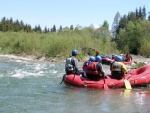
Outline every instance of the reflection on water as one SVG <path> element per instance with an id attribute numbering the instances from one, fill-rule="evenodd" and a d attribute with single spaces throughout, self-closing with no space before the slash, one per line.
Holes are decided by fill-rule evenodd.
<path id="1" fill-rule="evenodd" d="M 149 113 L 150 111 L 149 107 L 150 105 L 150 100 L 146 93 L 150 93 L 148 92 L 144 92 L 144 95 L 138 92 L 142 90 L 134 90 L 114 89 L 109 90 L 111 91 L 107 91 L 96 89 L 89 89 L 77 88 L 73 88 L 71 89 L 67 89 L 70 90 L 66 93 L 68 93 L 69 101 L 67 98 L 67 102 L 70 101 L 69 104 L 70 105 L 68 109 L 70 111 L 75 111 L 79 112 L 81 111 L 84 113 L 98 112 L 97 111 L 104 113 Z M 137 96 L 138 93 L 138 98 Z"/>
<path id="2" fill-rule="evenodd" d="M 136 104 L 137 102 L 137 107 L 140 112 L 141 113 L 145 112 L 143 113 L 149 113 L 150 111 L 150 104 L 147 99 L 147 94 L 149 94 L 149 92 L 145 91 L 147 92 L 142 92 L 144 91 L 140 92 L 136 92 L 135 95 L 135 99 L 134 100 Z"/>

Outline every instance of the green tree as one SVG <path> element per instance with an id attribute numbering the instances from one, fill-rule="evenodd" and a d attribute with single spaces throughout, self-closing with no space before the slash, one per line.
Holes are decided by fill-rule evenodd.
<path id="1" fill-rule="evenodd" d="M 126 26 L 128 21 L 127 18 L 127 16 L 125 15 L 120 19 L 119 24 L 117 30 L 117 35 L 119 33 L 121 29 L 125 29 Z"/>
<path id="2" fill-rule="evenodd" d="M 142 8 L 140 6 L 139 11 L 139 17 L 141 20 L 143 16 L 142 12 Z"/>
<path id="3" fill-rule="evenodd" d="M 105 20 L 102 26 L 103 27 L 105 27 L 108 31 L 109 29 L 109 25 L 107 21 Z"/>
<path id="4" fill-rule="evenodd" d="M 145 5 L 142 10 L 142 16 L 145 21 L 146 19 L 146 10 Z"/>
<path id="5" fill-rule="evenodd" d="M 27 25 L 27 23 L 24 28 L 24 31 L 27 32 L 32 32 L 32 28 L 31 25 Z"/>
<path id="6" fill-rule="evenodd" d="M 48 33 L 48 29 L 45 25 L 44 32 L 44 33 Z"/>
<path id="7" fill-rule="evenodd" d="M 135 13 L 137 20 L 139 17 L 139 13 L 137 7 Z"/>
<path id="8" fill-rule="evenodd" d="M 70 27 L 70 30 L 74 30 L 74 28 L 72 24 Z"/>
<path id="9" fill-rule="evenodd" d="M 56 32 L 56 27 L 57 26 L 53 25 L 52 32 Z"/>
<path id="10" fill-rule="evenodd" d="M 24 30 L 24 26 L 25 26 L 23 21 L 21 21 L 20 24 L 20 30 Z"/>
<path id="11" fill-rule="evenodd" d="M 1 31 L 6 32 L 7 31 L 6 22 L 6 17 L 3 17 L 1 22 L 0 25 L 0 29 Z"/>
<path id="12" fill-rule="evenodd" d="M 14 23 L 14 31 L 17 32 L 21 30 L 20 28 L 20 24 L 18 20 L 17 19 Z"/>
<path id="13" fill-rule="evenodd" d="M 130 12 L 128 15 L 128 21 L 134 21 L 138 18 L 136 18 L 136 14 L 134 12 Z"/>

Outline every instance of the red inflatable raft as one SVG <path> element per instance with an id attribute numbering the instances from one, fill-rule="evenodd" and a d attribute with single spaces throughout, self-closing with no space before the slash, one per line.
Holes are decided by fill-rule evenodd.
<path id="1" fill-rule="evenodd" d="M 113 61 L 115 61 L 109 58 L 102 58 L 102 64 L 106 64 L 110 65 L 111 62 Z M 121 61 L 126 65 L 131 65 L 133 63 L 131 61 L 127 62 L 128 61 Z"/>
<path id="2" fill-rule="evenodd" d="M 119 80 L 115 79 L 113 79 L 112 80 L 111 75 L 106 75 L 105 81 L 105 85 L 106 85 L 110 88 L 120 88 L 125 87 L 125 85 L 124 80 L 126 79 L 130 82 L 131 86 L 133 86 L 146 85 L 150 83 L 150 65 L 147 65 L 143 66 L 137 69 L 129 71 L 125 76 L 125 79 L 123 78 Z M 65 75 L 64 78 L 64 82 L 67 83 L 80 87 L 84 87 L 95 88 L 103 89 L 104 87 L 104 80 L 103 78 L 98 81 L 93 81 L 86 78 L 84 78 L 80 76 L 72 74 L 68 75 Z"/>
<path id="3" fill-rule="evenodd" d="M 111 62 L 113 61 L 115 61 L 109 58 L 102 58 L 102 64 L 106 64 L 110 65 Z"/>

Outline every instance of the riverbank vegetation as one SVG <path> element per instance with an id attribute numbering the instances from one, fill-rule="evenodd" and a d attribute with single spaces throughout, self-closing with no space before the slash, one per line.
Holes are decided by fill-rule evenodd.
<path id="1" fill-rule="evenodd" d="M 143 62 L 140 62 L 135 65 L 133 65 L 132 64 L 131 69 L 136 69 L 145 65 L 147 65 L 147 64 Z"/>
<path id="2" fill-rule="evenodd" d="M 72 31 L 70 30 L 58 33 L 52 32 L 54 33 L 37 33 L 33 32 L 29 33 L 23 32 L 0 32 L 0 53 L 5 54 L 19 54 L 24 55 L 24 54 L 28 55 L 32 55 L 49 57 L 63 57 L 63 58 L 68 56 L 71 55 L 71 50 L 73 49 L 77 49 L 79 52 L 79 56 L 78 54 L 79 59 L 83 59 L 85 56 L 90 55 L 95 55 L 95 51 L 99 51 L 101 54 L 108 53 L 115 53 L 117 52 L 116 45 L 113 41 L 112 43 L 110 37 L 102 36 L 93 36 L 96 35 L 99 33 L 99 29 L 98 32 L 96 29 L 96 31 L 90 28 L 84 28 L 86 29 Z M 107 32 L 109 33 L 110 32 L 106 31 Z"/>
<path id="3" fill-rule="evenodd" d="M 90 27 L 85 27 L 77 26 L 74 28 L 73 24 L 69 27 L 62 28 L 62 26 L 58 29 L 56 29 L 55 25 L 50 29 L 46 27 L 42 30 L 39 24 L 33 28 L 28 24 L 24 24 L 23 21 L 15 21 L 11 18 L 6 20 L 6 17 L 2 18 L 0 25 L 0 54 L 5 54 L 30 55 L 37 56 L 37 58 L 43 57 L 57 57 L 63 59 L 71 55 L 71 50 L 76 48 L 79 52 L 78 58 L 81 60 L 85 57 L 89 55 L 95 55 L 96 50 L 101 54 L 108 54 L 106 55 L 125 53 L 123 54 L 129 53 L 137 55 L 141 55 L 145 57 L 150 57 L 150 31 L 149 33 L 150 27 L 150 16 L 146 19 L 146 11 L 145 7 L 141 8 L 140 6 L 139 11 L 137 8 L 135 12 L 129 12 L 128 15 L 124 15 L 119 19 L 118 23 L 116 23 L 112 33 L 109 29 L 109 25 L 106 20 L 101 27 L 97 29 L 94 29 Z"/>

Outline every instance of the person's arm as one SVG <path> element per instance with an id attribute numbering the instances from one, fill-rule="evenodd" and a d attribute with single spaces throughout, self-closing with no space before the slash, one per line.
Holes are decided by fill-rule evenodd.
<path id="1" fill-rule="evenodd" d="M 110 72 L 112 69 L 112 63 L 111 61 L 110 68 Z"/>
<path id="2" fill-rule="evenodd" d="M 97 68 L 100 73 L 104 76 L 105 74 L 101 63 L 98 63 Z"/>
<path id="3" fill-rule="evenodd" d="M 127 72 L 127 67 L 122 63 L 121 62 L 121 66 L 124 73 L 125 75 Z"/>
<path id="4" fill-rule="evenodd" d="M 74 67 L 75 71 L 79 71 L 78 60 L 75 58 L 73 58 L 72 61 L 72 63 Z"/>

